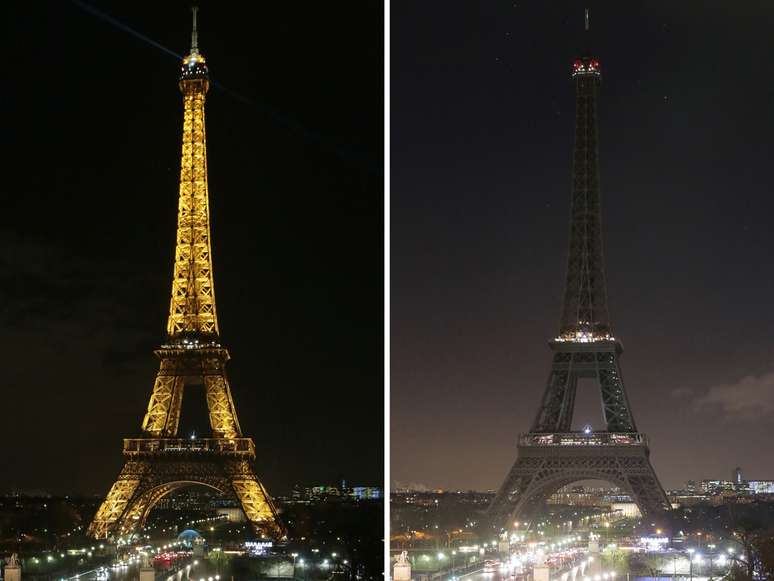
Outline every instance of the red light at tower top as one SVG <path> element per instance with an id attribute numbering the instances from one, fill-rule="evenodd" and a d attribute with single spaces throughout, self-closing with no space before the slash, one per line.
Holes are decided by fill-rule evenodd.
<path id="1" fill-rule="evenodd" d="M 574 77 L 578 75 L 592 75 L 599 76 L 601 71 L 599 60 L 589 57 L 583 57 L 575 60 L 573 66 L 572 76 Z"/>

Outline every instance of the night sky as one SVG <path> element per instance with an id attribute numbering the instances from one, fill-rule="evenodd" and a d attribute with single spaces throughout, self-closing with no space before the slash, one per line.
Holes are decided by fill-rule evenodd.
<path id="1" fill-rule="evenodd" d="M 530 429 L 548 375 L 551 355 L 546 343 L 558 330 L 567 248 L 574 118 L 574 85 L 570 77 L 572 60 L 583 51 L 583 2 L 455 1 L 392 3 L 391 112 L 391 357 L 391 480 L 393 484 L 482 490 L 498 488 L 515 459 L 517 434 Z M 770 433 L 774 419 L 774 247 L 772 167 L 774 137 L 774 6 L 767 2 L 648 1 L 599 3 L 591 12 L 592 46 L 601 63 L 600 158 L 610 310 L 615 335 L 623 341 L 622 371 L 638 428 L 651 437 L 651 460 L 665 487 L 677 487 L 687 479 L 730 478 L 734 466 L 742 466 L 744 478 L 774 478 Z M 602 425 L 598 398 L 589 385 L 579 385 L 576 425 Z"/>
<path id="2" fill-rule="evenodd" d="M 0 411 L 0 490 L 104 494 L 120 470 L 122 438 L 138 435 L 159 363 L 151 351 L 164 340 L 174 253 L 182 114 L 178 59 L 121 28 L 126 26 L 180 55 L 190 47 L 190 4 L 186 2 L 5 3 L 3 7 L 2 173 L 0 225 L 0 348 L 3 364 Z M 296 3 L 226 3 L 202 1 L 200 5 L 199 45 L 208 62 L 214 85 L 207 97 L 207 130 L 215 283 L 222 342 L 232 352 L 229 375 L 242 429 L 257 442 L 257 472 L 272 493 L 286 493 L 293 484 L 380 484 L 383 479 L 383 9 L 379 2 Z M 118 21 L 120 26 L 96 15 L 89 7 Z"/>

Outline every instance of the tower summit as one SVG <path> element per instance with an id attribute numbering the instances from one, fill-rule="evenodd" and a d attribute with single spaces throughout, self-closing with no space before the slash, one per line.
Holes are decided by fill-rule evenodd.
<path id="1" fill-rule="evenodd" d="M 193 22 L 191 38 L 191 47 L 189 52 L 184 58 L 181 67 L 181 83 L 180 87 L 184 95 L 186 90 L 183 81 L 192 80 L 204 81 L 204 85 L 203 89 L 206 94 L 208 87 L 209 75 L 205 57 L 199 52 L 198 45 L 198 36 L 197 19 L 198 7 L 192 7 Z"/>
<path id="2" fill-rule="evenodd" d="M 261 536 L 278 540 L 286 534 L 270 497 L 256 475 L 254 463 L 256 455 L 253 440 L 242 434 L 225 369 L 230 353 L 221 346 L 215 304 L 211 250 L 204 106 L 209 83 L 206 61 L 198 49 L 197 12 L 194 8 L 191 50 L 183 60 L 179 83 L 183 98 L 183 129 L 176 243 L 171 296 L 166 340 L 156 353 L 161 363 L 142 425 L 141 437 L 123 440 L 124 466 L 89 527 L 88 534 L 96 538 L 117 537 L 133 534 L 142 528 L 149 513 L 164 496 L 191 485 L 206 486 L 239 503 L 247 519 Z M 184 394 L 191 389 L 207 402 L 211 432 L 209 437 L 180 437 L 178 430 Z"/>
<path id="3" fill-rule="evenodd" d="M 551 369 L 542 400 L 530 431 L 519 436 L 516 460 L 489 509 L 490 522 L 498 529 L 507 529 L 514 519 L 528 522 L 534 518 L 548 497 L 562 487 L 580 480 L 606 480 L 631 495 L 643 515 L 658 520 L 669 508 L 668 500 L 649 461 L 649 447 L 646 435 L 638 432 L 626 393 L 619 364 L 622 346 L 612 334 L 608 311 L 602 236 L 601 200 L 599 182 L 597 107 L 601 80 L 600 63 L 588 50 L 573 62 L 571 75 L 575 85 L 576 113 L 570 209 L 570 237 L 562 312 L 558 334 L 549 344 L 553 354 Z M 599 389 L 604 428 L 573 430 L 573 419 L 578 381 L 582 378 L 594 379 Z M 588 42 L 588 14 L 586 10 L 585 29 Z"/>

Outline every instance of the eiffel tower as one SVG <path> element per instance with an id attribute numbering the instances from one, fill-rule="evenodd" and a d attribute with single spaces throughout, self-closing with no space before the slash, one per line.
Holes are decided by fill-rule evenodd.
<path id="1" fill-rule="evenodd" d="M 225 371 L 229 353 L 220 343 L 215 301 L 211 252 L 204 109 L 205 97 L 209 85 L 206 59 L 198 50 L 196 12 L 194 7 L 191 51 L 183 60 L 179 84 L 183 96 L 184 114 L 176 248 L 166 342 L 155 352 L 160 360 L 160 366 L 142 425 L 142 438 L 124 439 L 123 452 L 125 463 L 88 529 L 88 534 L 95 538 L 127 536 L 141 529 L 150 511 L 161 498 L 181 488 L 197 484 L 205 486 L 237 501 L 258 534 L 268 538 L 283 538 L 285 533 L 272 501 L 254 471 L 255 449 L 252 439 L 243 437 Z M 179 438 L 178 430 L 184 387 L 198 384 L 204 387 L 212 432 L 210 438 Z"/>
<path id="2" fill-rule="evenodd" d="M 670 509 L 669 501 L 649 461 L 649 444 L 645 434 L 638 432 L 624 386 L 619 360 L 623 350 L 620 341 L 613 336 L 608 312 L 603 250 L 598 158 L 597 100 L 601 81 L 600 63 L 588 54 L 574 61 L 572 72 L 576 90 L 576 114 L 570 222 L 570 238 L 562 316 L 558 336 L 549 343 L 554 358 L 542 401 L 530 431 L 519 436 L 516 461 L 488 509 L 489 522 L 498 529 L 508 529 L 513 521 L 530 522 L 543 507 L 546 499 L 562 487 L 579 480 L 605 480 L 631 495 L 645 518 L 657 519 Z M 579 378 L 593 378 L 599 386 L 605 431 L 571 430 L 577 384 Z"/>

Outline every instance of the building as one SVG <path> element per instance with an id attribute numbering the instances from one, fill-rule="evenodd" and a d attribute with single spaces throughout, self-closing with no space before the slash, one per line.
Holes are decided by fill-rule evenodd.
<path id="1" fill-rule="evenodd" d="M 669 492 L 670 501 L 682 506 L 689 506 L 702 503 L 708 503 L 716 506 L 728 503 L 739 503 L 750 502 L 761 496 L 774 495 L 774 480 L 745 480 L 741 468 L 737 467 L 732 471 L 730 480 L 715 480 L 707 479 L 696 482 L 695 480 L 688 480 L 683 490 L 674 490 Z"/>
<path id="2" fill-rule="evenodd" d="M 622 502 L 618 503 L 611 503 L 610 508 L 611 512 L 615 513 L 624 518 L 640 518 L 642 515 L 636 503 L 632 502 Z"/>
<path id="3" fill-rule="evenodd" d="M 379 500 L 383 498 L 383 492 L 381 487 L 355 486 L 350 491 L 350 496 L 358 500 Z"/>
<path id="4" fill-rule="evenodd" d="M 757 495 L 764 494 L 774 494 L 774 480 L 758 480 L 752 481 L 752 480 L 746 482 L 747 487 L 751 494 Z"/>

